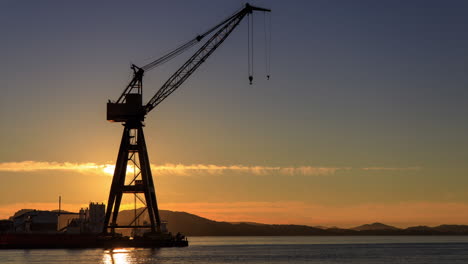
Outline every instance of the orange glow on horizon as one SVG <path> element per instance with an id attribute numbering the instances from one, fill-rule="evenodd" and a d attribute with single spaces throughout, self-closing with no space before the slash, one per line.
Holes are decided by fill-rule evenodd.
<path id="1" fill-rule="evenodd" d="M 193 214 L 212 220 L 230 222 L 254 222 L 268 224 L 294 224 L 314 226 L 325 226 L 352 227 L 364 224 L 379 222 L 399 227 L 405 227 L 419 225 L 437 226 L 443 224 L 467 224 L 468 214 L 468 204 L 458 203 L 416 202 L 385 204 L 363 204 L 344 207 L 292 202 L 260 202 L 192 203 L 164 203 L 159 205 L 160 209 L 174 211 L 181 211 Z M 58 203 L 18 203 L 0 207 L 0 219 L 6 219 L 21 209 L 54 210 L 58 209 Z M 86 208 L 89 204 L 62 204 L 62 210 L 73 212 L 78 212 L 80 208 Z M 121 203 L 120 210 L 134 210 L 134 203 Z M 142 207 L 141 203 L 137 208 Z"/>

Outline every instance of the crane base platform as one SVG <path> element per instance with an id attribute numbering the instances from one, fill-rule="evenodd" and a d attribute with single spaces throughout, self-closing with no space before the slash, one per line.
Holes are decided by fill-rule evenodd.
<path id="1" fill-rule="evenodd" d="M 182 238 L 170 235 L 165 235 L 150 237 L 126 237 L 106 235 L 80 234 L 27 234 L 9 233 L 9 234 L 0 234 L 0 249 L 61 249 L 84 248 L 105 248 L 109 249 L 114 248 L 123 248 L 127 247 L 140 248 L 184 247 L 188 247 L 188 241 L 186 238 Z"/>

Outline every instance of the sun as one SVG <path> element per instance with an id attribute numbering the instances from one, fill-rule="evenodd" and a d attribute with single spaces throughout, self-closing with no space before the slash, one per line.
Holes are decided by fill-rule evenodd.
<path id="1" fill-rule="evenodd" d="M 102 170 L 105 174 L 112 175 L 114 174 L 115 166 L 116 165 L 112 165 L 106 164 L 108 165 L 104 165 L 104 168 L 103 166 Z"/>

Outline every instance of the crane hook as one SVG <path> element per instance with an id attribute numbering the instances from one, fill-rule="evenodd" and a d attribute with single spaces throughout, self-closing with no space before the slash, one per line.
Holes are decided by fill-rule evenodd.
<path id="1" fill-rule="evenodd" d="M 253 77 L 252 75 L 249 75 L 249 79 L 250 85 L 252 85 Z"/>
<path id="2" fill-rule="evenodd" d="M 270 75 L 269 75 L 266 76 L 268 81 L 270 79 Z"/>

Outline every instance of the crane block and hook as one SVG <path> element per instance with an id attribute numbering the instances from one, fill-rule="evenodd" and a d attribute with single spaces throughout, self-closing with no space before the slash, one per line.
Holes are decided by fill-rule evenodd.
<path id="1" fill-rule="evenodd" d="M 254 73 L 254 14 L 249 12 L 247 21 L 248 21 L 247 25 L 248 29 L 247 31 L 248 63 L 248 76 L 249 84 L 252 85 Z M 265 67 L 266 79 L 269 80 L 270 78 L 270 74 L 271 40 L 271 15 L 267 12 L 263 12 L 264 16 L 263 26 L 264 36 L 264 53 Z"/>

